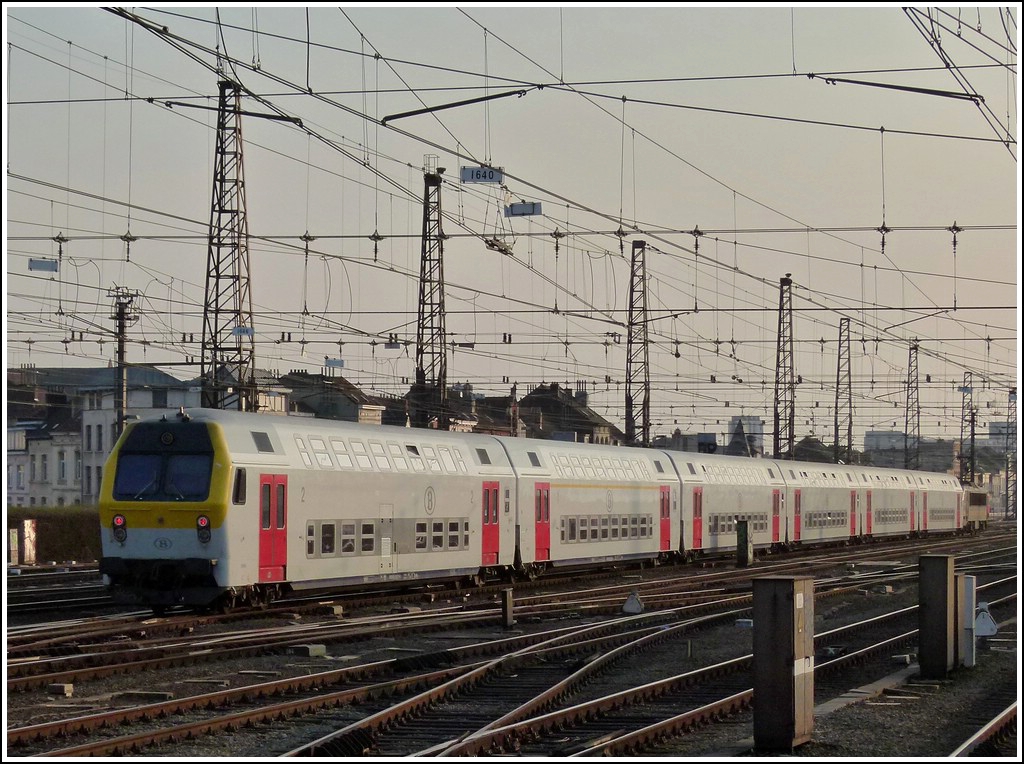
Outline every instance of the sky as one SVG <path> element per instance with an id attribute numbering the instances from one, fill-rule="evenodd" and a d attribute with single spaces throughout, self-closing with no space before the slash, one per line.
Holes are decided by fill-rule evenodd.
<path id="1" fill-rule="evenodd" d="M 243 154 L 256 364 L 261 369 L 318 373 L 341 358 L 343 376 L 371 392 L 401 396 L 414 376 L 425 167 L 440 168 L 449 384 L 470 382 L 476 394 L 521 396 L 541 383 L 585 387 L 593 409 L 623 429 L 633 242 L 645 242 L 652 434 L 715 432 L 723 445 L 731 416 L 756 416 L 772 428 L 781 278 L 792 278 L 796 438 L 812 435 L 832 444 L 841 318 L 848 319 L 855 448 L 868 430 L 904 430 L 911 345 L 917 344 L 922 437 L 960 438 L 965 374 L 970 374 L 980 436 L 1005 418 L 1018 373 L 1020 323 L 1017 9 L 994 6 L 905 10 L 897 5 L 739 6 L 376 5 L 260 7 L 158 6 L 118 14 L 95 6 L 5 5 L 6 366 L 99 366 L 115 362 L 112 289 L 130 289 L 138 317 L 129 330 L 128 358 L 187 380 L 198 376 L 215 148 L 218 80 L 227 75 L 244 85 Z M 501 168 L 503 183 L 461 183 L 461 167 Z M 505 217 L 507 204 L 539 203 L 540 215 Z M 58 272 L 40 270 L 40 261 L 58 261 Z"/>

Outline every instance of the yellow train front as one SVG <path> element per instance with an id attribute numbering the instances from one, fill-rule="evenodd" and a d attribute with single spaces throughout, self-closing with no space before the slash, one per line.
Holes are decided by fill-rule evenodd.
<path id="1" fill-rule="evenodd" d="M 99 506 L 103 555 L 99 567 L 116 601 L 149 605 L 158 611 L 173 605 L 206 606 L 220 600 L 229 592 L 230 548 L 227 537 L 232 468 L 222 429 L 218 424 L 195 420 L 181 412 L 161 418 L 129 424 L 107 461 L 102 482 Z"/>

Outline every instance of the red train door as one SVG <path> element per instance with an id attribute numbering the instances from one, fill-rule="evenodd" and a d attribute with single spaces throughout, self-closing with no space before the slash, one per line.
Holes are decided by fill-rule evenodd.
<path id="1" fill-rule="evenodd" d="M 778 543 L 780 539 L 780 491 L 777 489 L 773 489 L 772 494 L 772 542 Z"/>
<path id="2" fill-rule="evenodd" d="M 915 492 L 911 491 L 910 494 L 910 500 L 909 513 L 910 517 L 909 524 L 909 529 L 912 534 L 915 529 Z"/>
<path id="3" fill-rule="evenodd" d="M 260 482 L 259 575 L 260 582 L 273 582 L 285 580 L 287 559 L 287 475 L 260 475 Z"/>
<path id="4" fill-rule="evenodd" d="M 928 519 L 928 510 L 927 491 L 922 492 L 922 506 L 921 529 L 923 531 L 927 531 Z"/>
<path id="5" fill-rule="evenodd" d="M 498 521 L 498 498 L 499 482 L 484 482 L 482 493 L 482 551 L 481 564 L 485 566 L 497 564 L 498 560 L 500 535 Z"/>
<path id="6" fill-rule="evenodd" d="M 670 490 L 670 486 L 660 486 L 660 551 L 668 551 L 671 546 L 670 536 L 671 532 L 670 505 L 671 507 Z"/>
<path id="7" fill-rule="evenodd" d="M 545 561 L 550 559 L 550 483 L 535 483 L 535 561 Z"/>
<path id="8" fill-rule="evenodd" d="M 871 490 L 866 490 L 866 511 L 865 515 L 866 529 L 866 534 L 870 536 L 872 533 L 872 518 L 873 514 L 872 509 L 872 495 Z"/>
<path id="9" fill-rule="evenodd" d="M 702 487 L 694 487 L 692 495 L 692 510 L 693 538 L 692 545 L 693 549 L 702 549 Z"/>
<path id="10" fill-rule="evenodd" d="M 850 525 L 849 534 L 852 537 L 856 535 L 856 518 L 857 494 L 855 490 L 851 490 L 850 495 L 850 510 L 849 521 Z"/>
<path id="11" fill-rule="evenodd" d="M 801 537 L 801 489 L 794 489 L 794 541 L 800 541 Z"/>

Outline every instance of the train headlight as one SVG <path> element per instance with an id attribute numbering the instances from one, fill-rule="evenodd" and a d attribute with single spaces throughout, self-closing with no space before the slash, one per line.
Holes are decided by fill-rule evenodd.
<path id="1" fill-rule="evenodd" d="M 197 516 L 196 522 L 197 536 L 200 543 L 209 543 L 211 539 L 210 519 L 204 515 Z"/>
<path id="2" fill-rule="evenodd" d="M 127 522 L 125 516 L 117 513 L 113 518 L 112 522 L 113 536 L 116 541 L 120 543 L 125 543 L 127 536 Z"/>

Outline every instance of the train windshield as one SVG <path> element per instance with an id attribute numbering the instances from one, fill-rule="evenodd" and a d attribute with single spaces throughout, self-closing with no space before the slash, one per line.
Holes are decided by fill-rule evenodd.
<path id="1" fill-rule="evenodd" d="M 119 501 L 204 501 L 209 495 L 213 459 L 212 454 L 129 454 L 122 453 L 118 461 L 112 498 Z"/>

